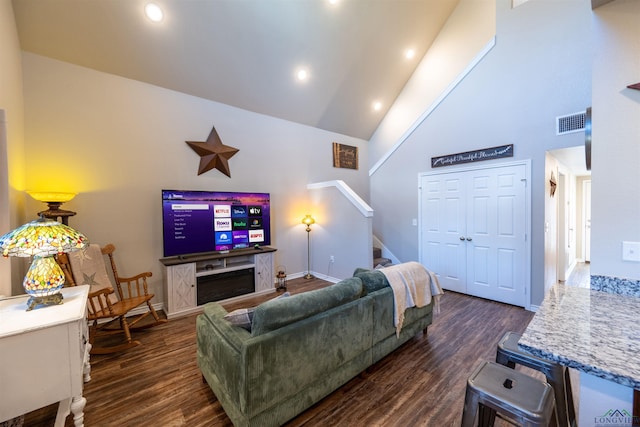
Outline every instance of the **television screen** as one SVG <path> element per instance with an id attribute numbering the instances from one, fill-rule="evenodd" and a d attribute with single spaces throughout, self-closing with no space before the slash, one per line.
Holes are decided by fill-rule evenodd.
<path id="1" fill-rule="evenodd" d="M 163 240 L 165 257 L 217 251 L 226 251 L 270 244 L 270 194 L 268 193 L 162 190 Z"/>

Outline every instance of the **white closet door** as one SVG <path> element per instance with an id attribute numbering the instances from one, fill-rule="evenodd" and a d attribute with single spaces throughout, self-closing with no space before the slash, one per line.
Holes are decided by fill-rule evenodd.
<path id="1" fill-rule="evenodd" d="M 466 184 L 464 176 L 456 174 L 443 174 L 424 177 L 421 184 L 422 191 L 421 204 L 421 234 L 422 256 L 421 263 L 439 275 L 439 279 L 443 288 L 457 292 L 466 293 L 466 242 L 465 238 L 466 230 Z"/>
<path id="2" fill-rule="evenodd" d="M 470 172 L 469 184 L 470 188 L 469 205 L 467 211 L 467 294 L 516 305 L 525 306 L 525 301 L 526 243 L 526 206 L 525 193 L 526 187 L 524 166 L 509 166 Z"/>
<path id="3" fill-rule="evenodd" d="M 438 274 L 443 288 L 476 296 L 520 306 L 526 306 L 526 290 L 528 266 L 526 232 L 526 165 L 512 165 L 447 173 L 422 175 L 420 181 L 420 226 L 421 262 Z"/>

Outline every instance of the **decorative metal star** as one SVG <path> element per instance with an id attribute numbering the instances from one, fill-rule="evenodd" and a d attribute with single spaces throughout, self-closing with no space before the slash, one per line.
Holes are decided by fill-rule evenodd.
<path id="1" fill-rule="evenodd" d="M 222 144 L 222 142 L 214 126 L 206 142 L 185 141 L 201 158 L 198 171 L 198 175 L 213 169 L 217 169 L 231 178 L 228 160 L 239 151 L 239 149 Z"/>

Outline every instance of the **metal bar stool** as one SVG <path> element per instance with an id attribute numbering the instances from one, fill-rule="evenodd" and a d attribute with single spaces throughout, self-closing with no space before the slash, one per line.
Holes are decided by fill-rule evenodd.
<path id="1" fill-rule="evenodd" d="M 479 413 L 479 420 L 478 427 L 493 426 L 496 412 L 503 415 L 525 427 L 537 427 L 548 426 L 554 419 L 555 408 L 553 390 L 550 385 L 520 372 L 490 361 L 485 361 L 480 364 L 469 378 L 467 383 L 461 427 L 473 427 L 477 413 Z"/>
<path id="2" fill-rule="evenodd" d="M 569 371 L 566 367 L 551 361 L 538 357 L 519 348 L 517 344 L 522 335 L 512 332 L 507 332 L 498 343 L 496 357 L 496 362 L 514 369 L 516 363 L 541 372 L 545 375 L 548 383 L 553 387 L 556 401 L 558 426 L 565 427 L 576 427 L 577 423 L 570 379 Z"/>

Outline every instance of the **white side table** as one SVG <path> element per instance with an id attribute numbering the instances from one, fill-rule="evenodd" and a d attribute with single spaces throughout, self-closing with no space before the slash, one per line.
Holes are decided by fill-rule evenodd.
<path id="1" fill-rule="evenodd" d="M 83 427 L 85 399 L 82 395 L 84 382 L 90 380 L 89 352 L 90 348 L 86 314 L 86 308 L 89 285 L 63 288 L 63 304 L 51 306 L 41 306 L 26 312 L 28 295 L 0 299 L 0 422 L 1 422 L 60 401 L 55 426 L 63 426 L 69 411 L 73 412 L 75 427 Z"/>

